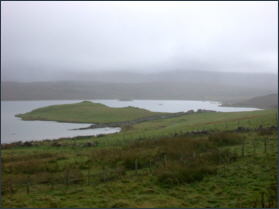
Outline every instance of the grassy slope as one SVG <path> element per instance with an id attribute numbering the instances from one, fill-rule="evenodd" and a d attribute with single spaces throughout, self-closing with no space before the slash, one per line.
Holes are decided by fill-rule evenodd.
<path id="1" fill-rule="evenodd" d="M 196 77 L 196 81 L 190 79 L 189 81 L 183 82 L 148 82 L 138 83 L 138 81 L 134 83 L 121 83 L 109 82 L 105 83 L 90 81 L 85 82 L 77 81 L 39 82 L 29 83 L 5 82 L 1 82 L 1 97 L 2 101 L 29 100 L 83 100 L 106 99 L 164 99 L 171 100 L 175 99 L 184 100 L 199 100 L 222 101 L 232 101 L 230 102 L 241 101 L 256 96 L 266 95 L 272 93 L 277 92 L 277 88 L 271 87 L 276 83 L 276 79 L 273 80 L 267 89 L 267 85 L 262 86 L 266 82 L 258 82 L 250 87 L 237 84 L 237 82 L 226 82 L 214 73 L 210 83 L 208 83 L 208 77 L 203 75 Z M 173 74 L 174 78 L 180 76 Z M 224 83 L 220 85 L 219 80 Z M 259 79 L 255 78 L 254 83 Z M 205 79 L 205 81 L 201 81 L 201 79 Z M 181 77 L 188 77 L 187 75 Z"/>
<path id="2" fill-rule="evenodd" d="M 206 176 L 202 181 L 175 185 L 164 185 L 157 182 L 157 173 L 159 168 L 153 170 L 153 174 L 149 176 L 149 169 L 139 169 L 139 174 L 136 178 L 132 169 L 122 177 L 102 183 L 96 179 L 92 179 L 91 186 L 87 186 L 87 178 L 88 168 L 92 169 L 90 174 L 102 173 L 102 164 L 106 163 L 107 169 L 114 168 L 123 163 L 123 159 L 130 157 L 132 163 L 137 156 L 140 162 L 165 151 L 158 147 L 150 148 L 140 148 L 140 146 L 130 146 L 126 139 L 133 139 L 145 136 L 159 138 L 162 134 L 167 135 L 180 132 L 182 127 L 184 132 L 202 129 L 215 129 L 226 130 L 226 120 L 228 120 L 228 129 L 234 129 L 239 125 L 253 129 L 261 124 L 265 126 L 277 125 L 276 121 L 277 109 L 270 110 L 234 113 L 203 113 L 188 115 L 176 118 L 145 122 L 131 126 L 124 126 L 121 134 L 111 134 L 101 138 L 94 138 L 78 140 L 78 143 L 83 144 L 87 141 L 99 141 L 99 146 L 92 148 L 70 147 L 57 148 L 48 146 L 46 141 L 41 143 L 39 147 L 23 148 L 14 148 L 1 151 L 1 183 L 7 183 L 11 179 L 23 180 L 22 186 L 18 186 L 15 194 L 10 198 L 9 192 L 1 194 L 1 207 L 147 207 L 253 207 L 254 201 L 258 201 L 257 207 L 261 207 L 260 202 L 262 192 L 268 193 L 268 187 L 273 182 L 278 170 L 278 131 L 274 132 L 270 135 L 262 135 L 252 132 L 240 135 L 245 141 L 245 153 L 251 157 L 239 158 L 235 162 L 225 165 L 225 170 L 223 163 L 217 166 L 218 170 L 217 174 Z M 64 179 L 67 168 L 77 173 L 83 173 L 85 181 L 80 184 L 72 184 L 67 188 L 64 181 L 56 183 L 53 191 L 50 184 L 35 184 L 36 178 L 49 178 L 51 173 L 59 175 Z M 220 151 L 230 148 L 232 152 L 236 152 L 241 156 L 241 145 L 220 147 Z M 26 195 L 26 178 L 28 174 L 32 177 L 30 195 Z M 264 138 L 268 138 L 268 152 L 264 153 Z M 61 143 L 74 143 L 72 139 L 63 139 Z M 253 154 L 253 141 L 257 142 L 256 154 Z M 167 152 L 168 163 L 175 162 L 169 157 L 171 153 Z M 171 145 L 177 148 L 177 154 L 182 146 Z M 267 201 L 267 195 L 264 200 Z"/>
<path id="3" fill-rule="evenodd" d="M 54 105 L 37 109 L 25 114 L 19 114 L 15 116 L 20 117 L 24 120 L 44 120 L 66 122 L 96 123 L 97 122 L 101 123 L 110 122 L 114 122 L 127 121 L 145 117 L 157 115 L 162 115 L 167 113 L 158 113 L 152 112 L 147 110 L 134 107 L 115 108 L 111 108 L 99 103 L 94 103 L 87 101 L 85 101 L 80 103 L 74 104 Z"/>
<path id="4" fill-rule="evenodd" d="M 251 99 L 236 103 L 234 103 L 231 105 L 222 105 L 225 106 L 242 107 L 253 107 L 263 109 L 278 108 L 278 94 L 271 94 L 263 96 L 255 97 Z"/>

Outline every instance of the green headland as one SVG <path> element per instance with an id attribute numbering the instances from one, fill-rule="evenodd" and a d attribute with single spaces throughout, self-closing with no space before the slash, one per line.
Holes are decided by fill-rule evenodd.
<path id="1" fill-rule="evenodd" d="M 54 105 L 46 107 L 36 109 L 28 113 L 24 114 L 20 114 L 16 115 L 24 120 L 42 120 L 64 122 L 87 123 L 100 123 L 115 122 L 128 121 L 141 118 L 152 116 L 161 115 L 165 115 L 166 113 L 153 112 L 143 109 L 135 107 L 112 108 L 105 105 L 99 103 L 95 103 L 88 101 L 84 101 L 80 103 L 59 105 Z"/>

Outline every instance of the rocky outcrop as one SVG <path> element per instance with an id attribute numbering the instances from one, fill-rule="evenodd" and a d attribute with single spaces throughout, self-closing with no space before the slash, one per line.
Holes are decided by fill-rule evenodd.
<path id="1" fill-rule="evenodd" d="M 82 146 L 87 147 L 93 147 L 98 145 L 99 144 L 98 141 L 93 142 L 95 143 L 91 142 L 88 141 L 85 145 Z"/>
<path id="2" fill-rule="evenodd" d="M 247 132 L 250 130 L 247 128 L 243 127 L 239 127 L 233 131 L 238 132 Z"/>
<path id="3" fill-rule="evenodd" d="M 257 131 L 270 130 L 278 130 L 278 126 L 277 128 L 274 126 L 269 127 L 265 127 L 262 125 L 261 125 L 253 130 Z"/>
<path id="4" fill-rule="evenodd" d="M 63 146 L 62 143 L 55 142 L 50 146 L 57 147 L 62 147 Z"/>
<path id="5" fill-rule="evenodd" d="M 39 146 L 38 144 L 31 142 L 27 141 L 23 143 L 21 142 L 23 141 L 17 141 L 19 142 L 15 142 L 15 145 L 19 147 L 26 147 Z"/>
<path id="6" fill-rule="evenodd" d="M 187 132 L 182 135 L 186 136 L 190 136 L 203 135 L 209 135 L 213 134 L 209 131 L 205 130 L 195 130 L 191 132 Z"/>

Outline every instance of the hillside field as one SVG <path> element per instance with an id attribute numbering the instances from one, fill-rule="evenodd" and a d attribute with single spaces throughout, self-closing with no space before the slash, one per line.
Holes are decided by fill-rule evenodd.
<path id="1" fill-rule="evenodd" d="M 28 208 L 32 207 L 87 208 L 149 208 L 160 207 L 183 208 L 187 207 L 196 208 L 210 207 L 214 208 L 257 207 L 278 207 L 278 108 L 260 111 L 225 113 L 195 113 L 178 117 L 144 122 L 132 125 L 124 125 L 120 133 L 105 135 L 47 140 L 40 142 L 35 142 L 38 146 L 25 147 L 14 144 L 1 144 L 1 207 L 7 208 L 14 207 Z M 239 127 L 245 127 L 244 131 L 234 131 Z M 84 146 L 89 142 L 96 144 L 96 146 Z M 114 120 L 121 121 L 120 116 L 115 115 Z M 85 117 L 78 122 L 88 122 Z M 205 132 L 196 132 L 203 129 Z"/>

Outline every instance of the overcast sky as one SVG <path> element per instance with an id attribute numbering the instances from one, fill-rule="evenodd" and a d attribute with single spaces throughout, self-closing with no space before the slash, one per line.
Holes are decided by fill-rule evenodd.
<path id="1" fill-rule="evenodd" d="M 18 81 L 37 81 L 57 79 L 61 79 L 63 75 L 78 71 L 79 72 L 112 71 L 121 70 L 133 72 L 155 72 L 180 69 L 187 70 L 201 70 L 229 72 L 262 72 L 278 74 L 278 2 L 243 2 L 239 1 L 231 2 L 111 2 L 54 2 L 46 2 L 42 1 L 34 2 L 1 2 L 1 80 Z"/>

